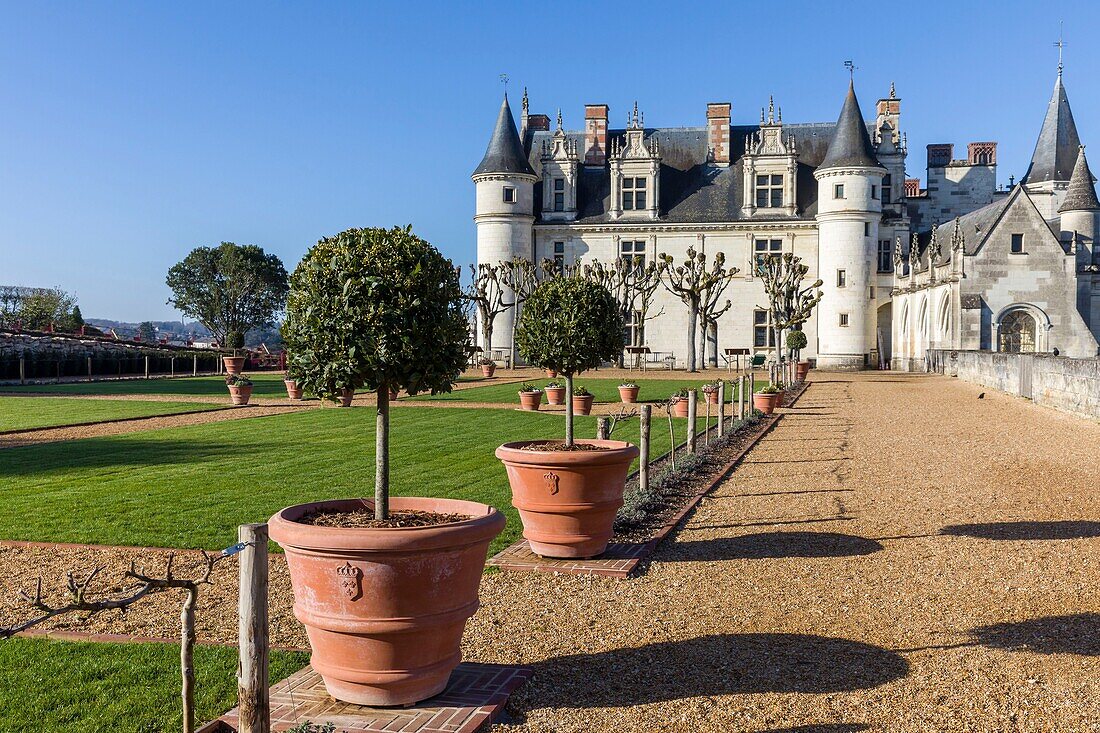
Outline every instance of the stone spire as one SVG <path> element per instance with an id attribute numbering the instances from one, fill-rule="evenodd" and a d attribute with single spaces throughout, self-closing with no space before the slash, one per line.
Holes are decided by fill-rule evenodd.
<path id="1" fill-rule="evenodd" d="M 834 135 L 824 159 L 820 165 L 820 169 L 839 167 L 881 167 L 875 156 L 865 121 L 864 121 L 854 89 L 854 83 L 851 82 L 836 126 Z"/>
<path id="2" fill-rule="evenodd" d="M 1085 155 L 1085 148 L 1081 144 L 1063 202 L 1059 209 L 1059 213 L 1069 211 L 1087 211 L 1100 210 L 1100 201 L 1097 197 L 1092 176 Z"/>
<path id="3" fill-rule="evenodd" d="M 530 165 L 524 152 L 511 110 L 505 93 L 496 124 L 483 159 L 472 175 L 496 173 L 520 174 L 533 176 L 534 172 Z"/>
<path id="4" fill-rule="evenodd" d="M 1069 181 L 1077 157 L 1080 141 L 1061 76 L 1059 72 L 1032 158 L 1029 168 L 1021 182 L 1025 184 L 1032 184 L 1050 181 Z"/>

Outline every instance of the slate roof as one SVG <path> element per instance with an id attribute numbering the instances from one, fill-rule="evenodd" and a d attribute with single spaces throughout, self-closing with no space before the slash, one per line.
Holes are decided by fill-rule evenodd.
<path id="1" fill-rule="evenodd" d="M 645 129 L 646 142 L 657 138 L 661 155 L 659 221 L 676 223 L 711 223 L 743 220 L 744 182 L 743 154 L 746 137 L 759 130 L 759 125 L 731 125 L 730 154 L 735 158 L 728 167 L 720 167 L 708 162 L 707 127 L 657 128 Z M 817 184 L 813 173 L 825 157 L 836 127 L 833 123 L 786 124 L 782 127 L 784 136 L 792 134 L 796 141 L 798 166 L 795 183 L 799 208 L 795 216 L 756 214 L 751 221 L 784 221 L 813 220 L 817 210 Z M 613 220 L 610 216 L 610 176 L 608 166 L 595 167 L 582 165 L 578 185 L 578 215 L 575 223 L 589 224 L 615 221 L 627 224 L 635 220 L 627 219 Z M 528 135 L 529 163 L 540 177 L 542 143 L 551 139 L 554 133 L 549 131 L 534 131 Z M 567 136 L 584 150 L 584 132 L 570 131 Z M 608 130 L 609 139 L 625 137 L 625 129 Z M 535 200 L 541 201 L 541 183 L 536 183 Z M 866 136 L 874 122 L 864 122 Z"/>
<path id="2" fill-rule="evenodd" d="M 1036 183 L 1048 181 L 1068 181 L 1070 177 L 1077 158 L 1080 141 L 1066 93 L 1059 73 L 1028 170 L 1022 180 L 1023 183 Z"/>
<path id="3" fill-rule="evenodd" d="M 485 156 L 473 173 L 475 175 L 493 173 L 505 173 L 534 175 L 534 173 L 525 153 L 505 94 L 495 127 L 486 150 Z"/>
<path id="4" fill-rule="evenodd" d="M 851 82 L 838 120 L 835 127 L 836 131 L 824 159 L 819 165 L 823 168 L 846 167 L 880 167 L 872 146 L 866 123 L 864 122 L 854 90 L 854 82 Z"/>
<path id="5" fill-rule="evenodd" d="M 1069 211 L 1080 211 L 1099 210 L 1100 206 L 1094 186 L 1094 180 L 1088 165 L 1083 146 L 1080 146 L 1078 156 L 1062 204 L 1059 208 L 1059 213 Z"/>
<path id="6" fill-rule="evenodd" d="M 985 241 L 1008 206 L 1015 196 L 1010 194 L 998 198 L 991 203 L 959 217 L 960 231 L 964 239 L 964 253 L 969 256 L 974 254 Z M 940 255 L 938 262 L 948 262 L 952 259 L 951 242 L 956 220 L 951 219 L 944 222 L 940 222 L 937 233 Z M 918 271 L 928 268 L 928 248 L 931 241 L 931 228 L 918 233 Z M 1018 186 L 1013 192 L 1022 193 Z"/>

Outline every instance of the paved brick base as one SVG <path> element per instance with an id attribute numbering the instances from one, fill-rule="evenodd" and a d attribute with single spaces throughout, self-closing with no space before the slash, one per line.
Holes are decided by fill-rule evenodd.
<path id="1" fill-rule="evenodd" d="M 461 663 L 452 674 L 448 687 L 442 694 L 409 708 L 374 708 L 337 702 L 327 694 L 320 676 L 308 666 L 271 688 L 271 715 L 272 731 L 280 733 L 308 720 L 316 724 L 333 723 L 341 733 L 474 733 L 489 725 L 501 712 L 510 694 L 527 680 L 532 673 L 529 667 L 488 664 Z M 221 718 L 200 728 L 198 733 L 228 733 L 237 731 L 237 708 Z"/>

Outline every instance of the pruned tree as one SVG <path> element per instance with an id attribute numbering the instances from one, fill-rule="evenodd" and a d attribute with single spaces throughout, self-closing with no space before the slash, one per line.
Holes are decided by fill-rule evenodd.
<path id="1" fill-rule="evenodd" d="M 83 612 L 89 618 L 102 612 L 116 610 L 124 614 L 128 608 L 149 595 L 170 590 L 181 590 L 185 593 L 181 611 L 181 647 L 180 660 L 183 733 L 193 733 L 196 728 L 194 701 L 195 678 L 193 660 L 195 640 L 195 613 L 200 587 L 212 584 L 210 579 L 215 565 L 218 561 L 235 553 L 246 545 L 236 545 L 216 555 L 203 552 L 203 564 L 195 578 L 182 578 L 175 576 L 173 568 L 175 555 L 169 554 L 163 574 L 158 576 L 148 575 L 143 568 L 139 570 L 133 560 L 124 578 L 134 583 L 131 587 L 117 590 L 115 594 L 92 600 L 88 595 L 94 581 L 105 568 L 97 567 L 80 580 L 73 571 L 67 572 L 63 603 L 54 604 L 46 600 L 41 577 L 37 579 L 33 593 L 21 591 L 20 596 L 30 609 L 37 612 L 29 618 L 11 625 L 0 625 L 0 640 L 6 639 L 60 616 Z"/>
<path id="2" fill-rule="evenodd" d="M 595 260 L 583 266 L 582 273 L 585 278 L 593 281 L 607 289 L 619 303 L 624 322 L 634 322 L 637 327 L 635 334 L 643 333 L 645 319 L 652 304 L 656 290 L 660 287 L 660 276 L 666 265 L 663 261 L 645 263 L 642 255 L 620 257 L 609 264 Z M 640 346 L 640 343 L 631 343 L 626 346 Z"/>
<path id="3" fill-rule="evenodd" d="M 479 317 L 484 358 L 488 358 L 492 347 L 492 337 L 496 317 L 513 306 L 513 302 L 507 298 L 506 287 L 501 275 L 502 269 L 500 264 L 482 263 L 477 265 L 470 264 L 471 281 L 465 292 L 464 297 L 475 305 Z"/>
<path id="4" fill-rule="evenodd" d="M 518 324 L 523 303 L 532 293 L 539 282 L 538 269 L 532 261 L 522 257 L 516 256 L 509 260 L 499 262 L 500 272 L 500 278 L 504 285 L 511 289 L 513 296 L 513 325 L 510 343 L 510 359 L 513 366 L 516 360 L 515 324 Z"/>
<path id="5" fill-rule="evenodd" d="M 818 289 L 824 283 L 819 279 L 804 288 L 802 282 L 810 270 L 794 253 L 785 253 L 777 257 L 762 257 L 756 265 L 757 274 L 761 278 L 769 304 L 767 309 L 771 315 L 773 333 L 778 355 L 777 367 L 782 361 L 783 332 L 788 329 L 801 330 L 801 326 L 807 321 L 824 294 Z"/>
<path id="6" fill-rule="evenodd" d="M 739 271 L 737 267 L 725 268 L 725 254 L 717 251 L 712 265 L 708 267 L 705 253 L 698 252 L 692 247 L 688 247 L 683 265 L 675 265 L 674 258 L 665 252 L 660 257 L 665 266 L 661 273 L 661 281 L 669 292 L 677 296 L 687 306 L 689 313 L 687 339 L 687 359 L 688 371 L 698 371 L 696 357 L 696 329 L 699 324 L 704 295 L 713 291 L 720 286 L 724 289 L 723 281 L 730 281 Z"/>
<path id="7" fill-rule="evenodd" d="M 709 361 L 710 367 L 718 367 L 718 324 L 720 317 L 730 310 L 733 302 L 729 299 L 720 305 L 722 296 L 732 280 L 732 276 L 739 272 L 738 268 L 730 268 L 729 277 L 715 278 L 704 290 L 701 297 L 699 314 L 700 320 L 699 348 L 701 361 Z M 710 354 L 705 353 L 708 340 L 711 345 Z M 720 256 L 724 257 L 723 253 L 717 253 L 716 260 Z"/>
<path id="8" fill-rule="evenodd" d="M 571 279 L 583 276 L 583 264 L 579 261 L 569 264 L 563 263 L 559 264 L 554 260 L 550 258 L 543 258 L 540 264 L 539 268 L 542 274 L 542 280 L 547 280 L 561 278 Z"/>

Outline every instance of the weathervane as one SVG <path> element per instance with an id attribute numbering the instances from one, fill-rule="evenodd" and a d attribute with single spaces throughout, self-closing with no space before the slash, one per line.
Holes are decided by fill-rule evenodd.
<path id="1" fill-rule="evenodd" d="M 499 75 L 500 82 L 505 86 L 505 92 L 507 92 L 507 87 L 509 80 L 508 74 L 503 73 Z"/>
<path id="2" fill-rule="evenodd" d="M 1059 59 L 1058 64 L 1058 73 L 1059 79 L 1062 75 L 1063 69 L 1063 50 L 1066 45 L 1068 45 L 1063 39 L 1063 21 L 1060 21 L 1059 28 L 1059 38 L 1057 42 L 1052 44 L 1058 48 L 1058 55 Z"/>
<path id="3" fill-rule="evenodd" d="M 844 63 L 845 68 L 849 70 L 850 78 L 854 80 L 854 72 L 858 67 L 854 64 L 853 60 L 846 60 Z"/>

